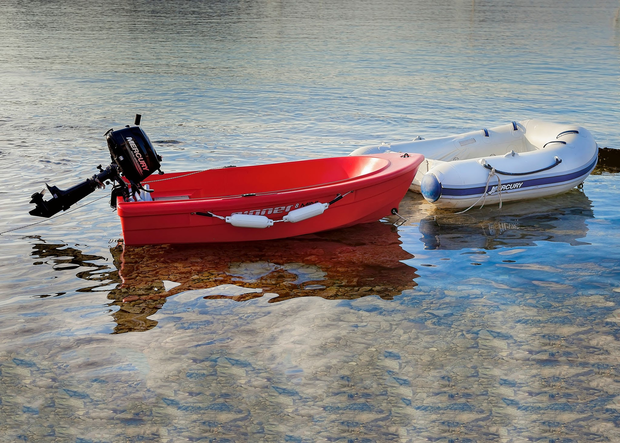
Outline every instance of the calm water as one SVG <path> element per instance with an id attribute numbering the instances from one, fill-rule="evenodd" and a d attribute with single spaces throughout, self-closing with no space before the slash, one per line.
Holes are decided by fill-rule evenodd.
<path id="1" fill-rule="evenodd" d="M 400 210 L 409 221 L 397 227 L 390 220 L 309 237 L 248 245 L 121 248 L 118 216 L 109 208 L 107 191 L 97 191 L 74 210 L 42 223 L 28 215 L 30 195 L 48 183 L 64 188 L 92 175 L 97 165 L 110 163 L 102 133 L 132 123 L 134 114 L 143 114 L 143 126 L 164 158 L 163 170 L 173 171 L 342 155 L 362 145 L 463 132 L 529 118 L 579 124 L 591 130 L 601 147 L 620 148 L 620 29 L 618 0 L 428 1 L 155 1 L 109 2 L 0 0 L 0 232 L 0 441 L 109 442 L 113 441 L 468 442 L 620 442 L 620 193 L 618 175 L 600 172 L 589 177 L 582 188 L 554 198 L 470 211 L 463 215 L 436 211 L 414 194 L 406 196 Z"/>

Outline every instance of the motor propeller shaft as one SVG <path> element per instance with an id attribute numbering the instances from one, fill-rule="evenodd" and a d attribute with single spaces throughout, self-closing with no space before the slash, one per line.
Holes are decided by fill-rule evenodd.
<path id="1" fill-rule="evenodd" d="M 37 206 L 28 213 L 34 216 L 39 216 L 48 218 L 63 210 L 65 210 L 97 189 L 103 187 L 106 180 L 110 180 L 118 182 L 122 181 L 116 164 L 112 164 L 104 169 L 98 174 L 66 190 L 62 190 L 55 186 L 46 185 L 53 198 L 45 201 L 43 197 L 45 190 L 33 194 L 30 202 Z"/>

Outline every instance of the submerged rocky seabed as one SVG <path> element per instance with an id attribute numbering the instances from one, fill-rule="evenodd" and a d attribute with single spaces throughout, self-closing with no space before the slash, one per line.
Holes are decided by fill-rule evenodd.
<path id="1" fill-rule="evenodd" d="M 3 344 L 0 382 L 3 440 L 41 441 L 139 441 L 339 441 L 537 441 L 543 437 L 555 441 L 616 441 L 620 436 L 617 425 L 620 386 L 618 370 L 620 309 L 602 295 L 571 296 L 569 287 L 542 287 L 540 291 L 525 291 L 486 281 L 468 281 L 450 290 L 407 290 L 398 304 L 371 297 L 347 301 L 304 298 L 269 304 L 272 293 L 247 302 L 203 299 L 201 291 L 184 292 L 172 297 L 155 317 L 160 326 L 145 333 L 108 335 L 79 332 L 94 328 L 86 315 L 68 328 L 46 315 L 28 317 L 28 325 L 16 325 L 15 332 L 33 337 L 17 349 Z"/>

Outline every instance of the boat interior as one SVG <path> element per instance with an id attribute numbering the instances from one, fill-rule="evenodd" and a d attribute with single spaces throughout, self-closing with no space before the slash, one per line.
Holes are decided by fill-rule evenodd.
<path id="1" fill-rule="evenodd" d="M 252 166 L 230 167 L 200 171 L 154 175 L 142 183 L 149 186 L 151 193 L 141 193 L 146 201 L 165 201 L 252 195 L 297 190 L 351 180 L 377 173 L 391 164 L 388 159 L 369 156 L 342 157 Z"/>

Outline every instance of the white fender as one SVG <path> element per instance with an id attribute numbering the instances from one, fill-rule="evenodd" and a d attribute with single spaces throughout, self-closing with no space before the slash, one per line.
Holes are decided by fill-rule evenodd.
<path id="1" fill-rule="evenodd" d="M 280 220 L 275 221 L 265 216 L 257 215 L 239 214 L 235 214 L 225 217 L 210 213 L 197 213 L 200 215 L 206 215 L 224 220 L 228 223 L 236 227 L 264 229 L 272 226 L 278 222 L 285 222 L 296 223 L 322 214 L 329 208 L 330 204 L 317 202 L 308 206 L 291 211 Z"/>
<path id="2" fill-rule="evenodd" d="M 318 202 L 311 205 L 291 211 L 287 215 L 283 217 L 283 220 L 287 222 L 296 223 L 303 220 L 317 216 L 323 213 L 329 207 L 329 203 L 322 203 Z"/>
<path id="3" fill-rule="evenodd" d="M 234 214 L 225 218 L 226 222 L 236 227 L 254 228 L 261 229 L 273 226 L 274 221 L 265 216 L 256 215 L 238 214 Z"/>

